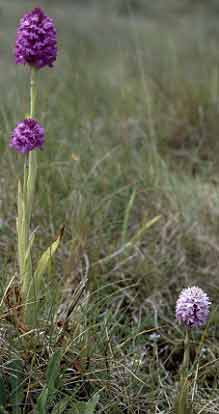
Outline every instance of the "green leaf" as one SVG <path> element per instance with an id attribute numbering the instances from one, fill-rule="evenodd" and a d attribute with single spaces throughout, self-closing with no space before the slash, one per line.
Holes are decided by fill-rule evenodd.
<path id="1" fill-rule="evenodd" d="M 42 277 L 47 270 L 56 251 L 58 247 L 63 234 L 63 231 L 61 230 L 59 235 L 57 238 L 51 245 L 42 255 L 38 262 L 36 270 L 34 274 L 34 279 L 36 291 L 40 288 Z"/>
<path id="2" fill-rule="evenodd" d="M 99 400 L 99 394 L 97 393 L 87 402 L 78 402 L 74 403 L 73 407 L 73 411 L 69 411 L 69 414 L 95 414 L 95 410 L 98 402 Z"/>
<path id="3" fill-rule="evenodd" d="M 86 405 L 86 410 L 85 414 L 94 414 L 95 410 L 99 400 L 99 395 L 97 392 L 92 398 L 91 400 L 86 403 L 87 407 Z"/>
<path id="4" fill-rule="evenodd" d="M 6 401 L 6 395 L 5 388 L 4 379 L 2 375 L 0 375 L 0 414 L 2 414 L 6 411 L 4 409 Z"/>
<path id="5" fill-rule="evenodd" d="M 20 180 L 19 179 L 18 186 L 17 206 L 18 212 L 18 217 L 17 221 L 18 219 L 17 226 L 19 226 L 20 225 L 22 221 L 23 209 L 22 210 L 23 203 L 23 199 L 22 188 Z M 16 229 L 19 230 L 19 228 Z"/>
<path id="6" fill-rule="evenodd" d="M 24 260 L 24 264 L 25 268 L 28 266 L 28 262 L 30 259 L 31 251 L 35 238 L 35 233 L 34 231 L 31 235 L 28 248 L 27 249 Z"/>
<path id="7" fill-rule="evenodd" d="M 72 399 L 73 398 L 68 396 L 64 398 L 60 401 L 56 405 L 53 409 L 51 414 L 61 414 L 66 413 L 66 410 L 68 406 L 69 404 L 70 406 Z"/>
<path id="8" fill-rule="evenodd" d="M 60 371 L 59 367 L 61 355 L 59 351 L 56 351 L 52 356 L 49 362 L 46 375 L 47 381 L 45 388 L 42 391 L 40 395 L 37 400 L 37 404 L 36 411 L 37 414 L 47 414 L 47 404 L 49 400 L 52 396 L 56 389 L 56 388 L 55 384 L 59 375 Z"/>
<path id="9" fill-rule="evenodd" d="M 48 392 L 48 388 L 46 387 L 41 393 L 37 400 L 36 410 L 36 414 L 47 414 L 47 408 Z"/>
<path id="10" fill-rule="evenodd" d="M 134 190 L 131 196 L 125 212 L 124 220 L 123 224 L 122 233 L 122 243 L 123 245 L 126 241 L 127 237 L 127 233 L 129 221 L 129 219 L 132 208 L 133 207 L 136 195 L 136 190 Z"/>
<path id="11" fill-rule="evenodd" d="M 21 183 L 19 180 L 18 185 L 18 191 L 17 206 L 18 212 L 17 214 L 16 225 L 18 240 L 18 251 L 19 263 L 20 271 L 22 268 L 22 264 L 23 258 L 22 253 L 23 255 L 23 246 L 21 242 L 22 227 L 23 215 L 23 197 Z"/>
<path id="12" fill-rule="evenodd" d="M 12 407 L 12 413 L 15 414 L 20 414 L 22 413 L 21 408 L 23 401 L 24 398 L 23 381 L 24 380 L 23 373 L 22 361 L 19 359 L 15 359 L 11 361 L 10 360 L 9 366 L 11 371 L 10 376 L 11 391 L 10 398 L 10 403 Z"/>
<path id="13" fill-rule="evenodd" d="M 49 392 L 48 397 L 50 397 L 55 390 L 55 384 L 59 375 L 60 371 L 60 363 L 61 355 L 59 351 L 56 351 L 52 356 L 49 362 L 47 372 L 47 380 L 48 394 Z"/>
<path id="14" fill-rule="evenodd" d="M 187 378 L 183 378 L 180 382 L 180 389 L 176 399 L 175 410 L 176 410 L 176 414 L 192 414 L 193 411 L 191 403 L 189 400 L 189 385 L 188 380 Z"/>

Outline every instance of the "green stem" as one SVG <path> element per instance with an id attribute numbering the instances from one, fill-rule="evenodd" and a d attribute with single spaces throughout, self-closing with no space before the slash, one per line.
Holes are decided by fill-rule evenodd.
<path id="1" fill-rule="evenodd" d="M 36 70 L 35 68 L 31 68 L 30 79 L 30 117 L 33 118 L 34 118 L 35 114 L 36 98 L 37 91 L 36 88 Z"/>
<path id="2" fill-rule="evenodd" d="M 24 171 L 23 186 L 24 202 L 26 205 L 27 186 L 28 172 L 28 155 L 25 154 L 24 163 Z"/>
<path id="3" fill-rule="evenodd" d="M 188 375 L 189 371 L 190 353 L 190 340 L 189 331 L 187 328 L 184 341 L 184 352 L 183 361 L 180 370 L 180 375 L 179 392 L 177 397 L 176 406 L 176 414 L 190 414 L 191 412 L 191 407 L 189 406 L 188 395 L 189 388 L 188 385 Z"/>
<path id="4" fill-rule="evenodd" d="M 27 183 L 27 216 L 28 224 L 30 227 L 30 223 L 32 211 L 33 201 L 35 190 L 36 181 L 37 173 L 37 152 L 32 150 L 29 154 L 29 171 Z M 33 118 L 35 117 L 36 97 L 37 93 L 36 88 L 36 70 L 35 68 L 31 68 L 30 90 L 30 117 Z"/>
<path id="5" fill-rule="evenodd" d="M 21 277 L 22 277 L 22 292 L 24 303 L 33 302 L 36 298 L 34 290 L 34 285 L 32 268 L 31 251 L 29 247 L 30 241 L 30 228 L 32 211 L 35 189 L 37 173 L 37 155 L 36 151 L 32 151 L 28 154 L 28 158 L 25 160 L 24 173 L 23 196 L 23 215 L 22 224 L 23 232 L 22 230 L 23 248 L 22 250 L 24 258 L 20 261 L 23 263 L 22 267 L 23 269 Z M 30 117 L 35 118 L 36 94 L 36 70 L 31 67 L 30 84 Z M 33 324 L 33 320 L 35 320 L 35 304 L 24 306 L 24 316 L 26 323 Z"/>
<path id="6" fill-rule="evenodd" d="M 190 342 L 189 331 L 187 328 L 186 331 L 184 342 L 184 354 L 181 371 L 181 376 L 183 377 L 188 375 L 189 366 L 190 356 Z"/>

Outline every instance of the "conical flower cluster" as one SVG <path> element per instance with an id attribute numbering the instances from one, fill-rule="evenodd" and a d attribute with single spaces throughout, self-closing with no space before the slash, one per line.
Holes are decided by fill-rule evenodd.
<path id="1" fill-rule="evenodd" d="M 205 324 L 208 318 L 209 308 L 210 303 L 209 299 L 207 295 L 203 290 L 195 286 L 183 289 L 177 301 L 176 306 L 176 317 L 178 321 L 191 328 L 194 327 L 199 327 Z"/>
<path id="2" fill-rule="evenodd" d="M 57 53 L 57 49 L 56 30 L 52 19 L 44 14 L 44 13 L 40 8 L 36 8 L 30 12 L 25 14 L 21 19 L 17 31 L 16 38 L 15 55 L 17 64 L 28 64 L 38 69 L 48 66 L 51 67 L 56 59 Z"/>

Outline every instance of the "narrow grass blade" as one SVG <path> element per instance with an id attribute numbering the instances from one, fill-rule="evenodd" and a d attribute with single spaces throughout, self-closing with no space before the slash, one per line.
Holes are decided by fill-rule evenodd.
<path id="1" fill-rule="evenodd" d="M 41 393 L 37 400 L 36 410 L 36 414 L 47 414 L 47 408 L 48 392 L 48 388 L 45 388 Z"/>
<path id="2" fill-rule="evenodd" d="M 186 378 L 182 383 L 181 386 L 181 390 L 180 388 L 179 393 L 176 400 L 176 414 L 192 414 L 193 412 L 191 404 L 188 398 L 189 388 L 189 386 Z"/>
<path id="3" fill-rule="evenodd" d="M 86 409 L 85 414 L 94 414 L 95 410 L 99 400 L 99 395 L 98 393 L 94 395 L 91 400 L 86 403 Z"/>
<path id="4" fill-rule="evenodd" d="M 51 414 L 62 414 L 66 413 L 66 411 L 67 407 L 71 405 L 72 397 L 67 396 L 67 397 L 64 398 L 56 404 L 56 405 L 53 409 Z"/>
<path id="5" fill-rule="evenodd" d="M 123 220 L 122 237 L 122 244 L 125 244 L 127 237 L 128 226 L 130 214 L 133 207 L 136 195 L 136 190 L 134 190 L 130 198 L 129 202 L 125 211 L 124 222 Z"/>
<path id="6" fill-rule="evenodd" d="M 146 230 L 147 230 L 160 220 L 161 216 L 156 216 L 156 217 L 149 221 L 143 224 L 142 226 L 133 237 L 130 241 L 130 244 L 132 244 L 139 240 Z"/>
<path id="7" fill-rule="evenodd" d="M 23 371 L 22 364 L 21 360 L 17 359 L 15 359 L 11 361 L 9 365 L 11 370 L 10 379 L 11 391 L 10 398 L 10 402 L 12 409 L 12 413 L 15 414 L 20 414 L 22 413 L 22 409 L 21 409 L 24 397 L 23 382 Z"/>
<path id="8" fill-rule="evenodd" d="M 6 395 L 5 388 L 4 379 L 2 375 L 0 375 L 0 414 L 4 414 L 5 413 L 5 409 L 4 409 L 6 401 Z"/>
<path id="9" fill-rule="evenodd" d="M 59 351 L 56 351 L 52 356 L 50 360 L 48 365 L 46 377 L 47 381 L 45 388 L 42 391 L 39 397 L 38 396 L 36 411 L 37 414 L 47 414 L 47 405 L 49 400 L 51 400 L 56 389 L 56 383 L 60 372 L 59 367 L 61 355 Z"/>
<path id="10" fill-rule="evenodd" d="M 69 411 L 69 414 L 94 414 L 99 400 L 99 394 L 97 393 L 87 402 L 80 402 L 74 403 L 74 406 L 72 411 Z"/>
<path id="11" fill-rule="evenodd" d="M 52 395 L 56 388 L 55 385 L 60 372 L 60 358 L 61 358 L 59 350 L 52 355 L 52 356 L 49 362 L 47 372 L 47 381 L 48 393 L 48 397 L 50 397 Z"/>

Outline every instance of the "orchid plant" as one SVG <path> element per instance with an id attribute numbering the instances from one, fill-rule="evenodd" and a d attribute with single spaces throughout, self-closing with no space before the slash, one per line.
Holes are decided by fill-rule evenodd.
<path id="1" fill-rule="evenodd" d="M 176 305 L 176 318 L 178 322 L 185 326 L 186 330 L 184 342 L 184 355 L 183 360 L 180 371 L 180 375 L 179 390 L 177 397 L 176 404 L 176 414 L 192 414 L 192 407 L 188 397 L 189 389 L 189 380 L 188 382 L 190 359 L 190 334 L 191 330 L 195 328 L 201 327 L 207 322 L 208 318 L 210 302 L 208 297 L 206 293 L 199 287 L 195 286 L 183 289 L 178 298 Z"/>
<path id="2" fill-rule="evenodd" d="M 24 120 L 18 123 L 11 136 L 10 147 L 20 153 L 24 156 L 24 167 L 23 182 L 19 181 L 18 186 L 17 218 L 16 223 L 17 229 L 18 251 L 18 258 L 21 287 L 21 294 L 23 306 L 23 318 L 25 323 L 32 327 L 36 326 L 37 320 L 37 313 L 40 287 L 42 282 L 42 277 L 46 270 L 60 242 L 61 234 L 41 256 L 35 270 L 33 270 L 31 255 L 31 251 L 33 246 L 35 231 L 31 232 L 31 219 L 36 185 L 38 161 L 36 149 L 43 148 L 45 132 L 43 127 L 36 119 L 36 98 L 37 94 L 36 83 L 36 79 L 38 71 L 47 66 L 52 68 L 57 56 L 57 48 L 56 29 L 52 19 L 44 14 L 43 9 L 36 8 L 30 12 L 25 14 L 21 19 L 18 27 L 16 36 L 15 55 L 16 63 L 21 64 L 28 65 L 30 69 L 30 113 Z"/>

